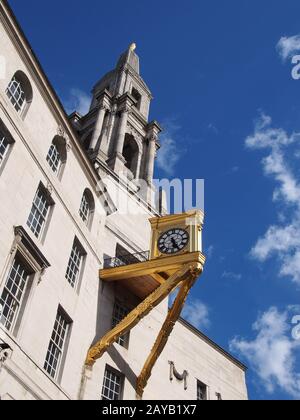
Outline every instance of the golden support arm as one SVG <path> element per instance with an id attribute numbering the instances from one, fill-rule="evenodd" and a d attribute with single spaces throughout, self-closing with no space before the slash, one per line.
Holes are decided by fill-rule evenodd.
<path id="1" fill-rule="evenodd" d="M 192 264 L 187 264 L 181 269 L 176 272 L 164 283 L 160 286 L 132 311 L 128 315 L 124 320 L 119 323 L 115 328 L 110 331 L 98 342 L 93 346 L 89 350 L 86 361 L 86 366 L 92 367 L 98 358 L 99 360 L 108 348 L 122 336 L 128 332 L 139 323 L 139 321 L 147 315 L 151 310 L 162 302 L 174 289 L 181 282 L 190 279 L 192 273 L 199 273 L 202 269 L 202 265 L 199 263 L 194 263 Z"/>
<path id="2" fill-rule="evenodd" d="M 180 287 L 179 291 L 176 298 L 160 331 L 155 343 L 147 360 L 142 370 L 140 375 L 137 380 L 136 391 L 138 397 L 142 398 L 144 390 L 151 375 L 154 366 L 157 360 L 164 349 L 167 343 L 169 337 L 176 323 L 179 318 L 188 295 L 203 267 L 199 268 L 189 272 L 189 277 L 184 281 Z"/>

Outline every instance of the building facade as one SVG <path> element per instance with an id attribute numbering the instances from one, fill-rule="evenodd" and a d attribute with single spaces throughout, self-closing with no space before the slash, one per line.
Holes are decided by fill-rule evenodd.
<path id="1" fill-rule="evenodd" d="M 160 125 L 155 121 L 149 122 L 149 109 L 152 98 L 150 91 L 140 75 L 139 62 L 134 43 L 121 56 L 114 70 L 105 75 L 93 88 L 90 111 L 83 116 L 75 112 L 67 116 L 6 1 L 0 1 L 0 52 L 5 68 L 0 77 L 0 350 L 0 396 L 2 400 L 19 400 L 136 399 L 135 382 L 168 311 L 168 302 L 164 301 L 98 360 L 88 375 L 84 374 L 84 365 L 88 349 L 141 301 L 122 284 L 108 284 L 99 280 L 99 271 L 111 257 L 125 262 L 128 254 L 139 254 L 149 249 L 150 237 L 149 219 L 161 214 L 162 208 L 156 205 L 153 182 L 154 162 L 159 146 Z M 184 320 L 180 320 L 176 325 L 166 347 L 156 365 L 144 394 L 144 399 L 189 400 L 247 399 L 244 366 Z M 118 200 L 107 190 L 105 179 L 118 193 Z M 125 201 L 130 211 L 121 211 L 120 206 Z"/>

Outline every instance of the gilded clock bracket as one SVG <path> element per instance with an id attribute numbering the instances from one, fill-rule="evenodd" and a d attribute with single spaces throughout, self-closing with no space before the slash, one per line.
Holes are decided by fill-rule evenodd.
<path id="1" fill-rule="evenodd" d="M 102 357 L 102 356 L 112 344 L 116 342 L 119 338 L 131 330 L 143 318 L 154 308 L 159 304 L 182 282 L 190 278 L 192 272 L 199 270 L 202 265 L 198 263 L 184 265 L 183 268 L 177 271 L 172 275 L 152 293 L 140 304 L 133 310 L 114 328 L 105 335 L 93 346 L 89 350 L 86 361 L 87 366 L 92 367 L 97 360 Z"/>
<path id="2" fill-rule="evenodd" d="M 144 391 L 152 372 L 154 366 L 166 345 L 169 337 L 176 323 L 179 318 L 188 295 L 196 280 L 202 271 L 202 267 L 197 266 L 189 274 L 189 278 L 182 281 L 179 291 L 173 304 L 161 329 L 150 354 L 145 363 L 140 375 L 137 380 L 136 389 L 137 397 L 142 398 Z"/>
<path id="3" fill-rule="evenodd" d="M 114 343 L 133 328 L 158 305 L 174 291 L 179 288 L 177 296 L 164 322 L 149 356 L 137 380 L 136 388 L 137 396 L 142 398 L 145 387 L 151 375 L 154 366 L 165 346 L 177 320 L 180 316 L 183 307 L 189 292 L 196 280 L 203 270 L 205 258 L 201 251 L 202 247 L 202 238 L 201 233 L 204 216 L 203 212 L 197 210 L 177 215 L 172 215 L 150 219 L 152 230 L 152 236 L 150 254 L 150 260 L 140 261 L 119 266 L 105 268 L 100 271 L 100 277 L 102 281 L 110 283 L 115 282 L 120 282 L 143 301 L 134 309 L 114 328 L 103 336 L 88 352 L 85 364 L 87 368 L 91 368 L 94 364 L 106 351 Z M 158 244 L 160 236 L 163 232 L 171 234 L 175 225 L 175 230 L 185 229 L 188 234 L 188 241 L 182 240 L 183 247 L 174 244 L 174 249 L 170 251 L 170 243 L 166 244 L 166 249 L 162 248 L 160 253 Z"/>

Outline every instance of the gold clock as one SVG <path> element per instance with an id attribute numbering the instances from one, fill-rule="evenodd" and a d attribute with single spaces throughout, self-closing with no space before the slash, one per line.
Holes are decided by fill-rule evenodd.
<path id="1" fill-rule="evenodd" d="M 158 248 L 161 253 L 165 254 L 169 254 L 169 255 L 177 253 L 181 251 L 187 247 L 189 240 L 189 234 L 187 230 L 180 228 L 176 229 L 170 229 L 161 235 L 158 240 Z"/>
<path id="2" fill-rule="evenodd" d="M 151 219 L 150 221 L 152 229 L 151 256 L 149 257 L 152 259 L 163 258 L 187 253 L 202 252 L 202 230 L 204 219 L 204 213 L 198 210 L 194 210 L 185 213 L 165 216 Z"/>

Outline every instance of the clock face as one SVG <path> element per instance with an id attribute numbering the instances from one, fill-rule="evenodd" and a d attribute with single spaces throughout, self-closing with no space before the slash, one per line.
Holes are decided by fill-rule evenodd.
<path id="1" fill-rule="evenodd" d="M 161 253 L 166 254 L 173 254 L 179 252 L 184 249 L 187 245 L 189 241 L 189 235 L 187 231 L 183 229 L 175 228 L 176 229 L 171 229 L 161 235 L 158 241 L 158 248 Z"/>

